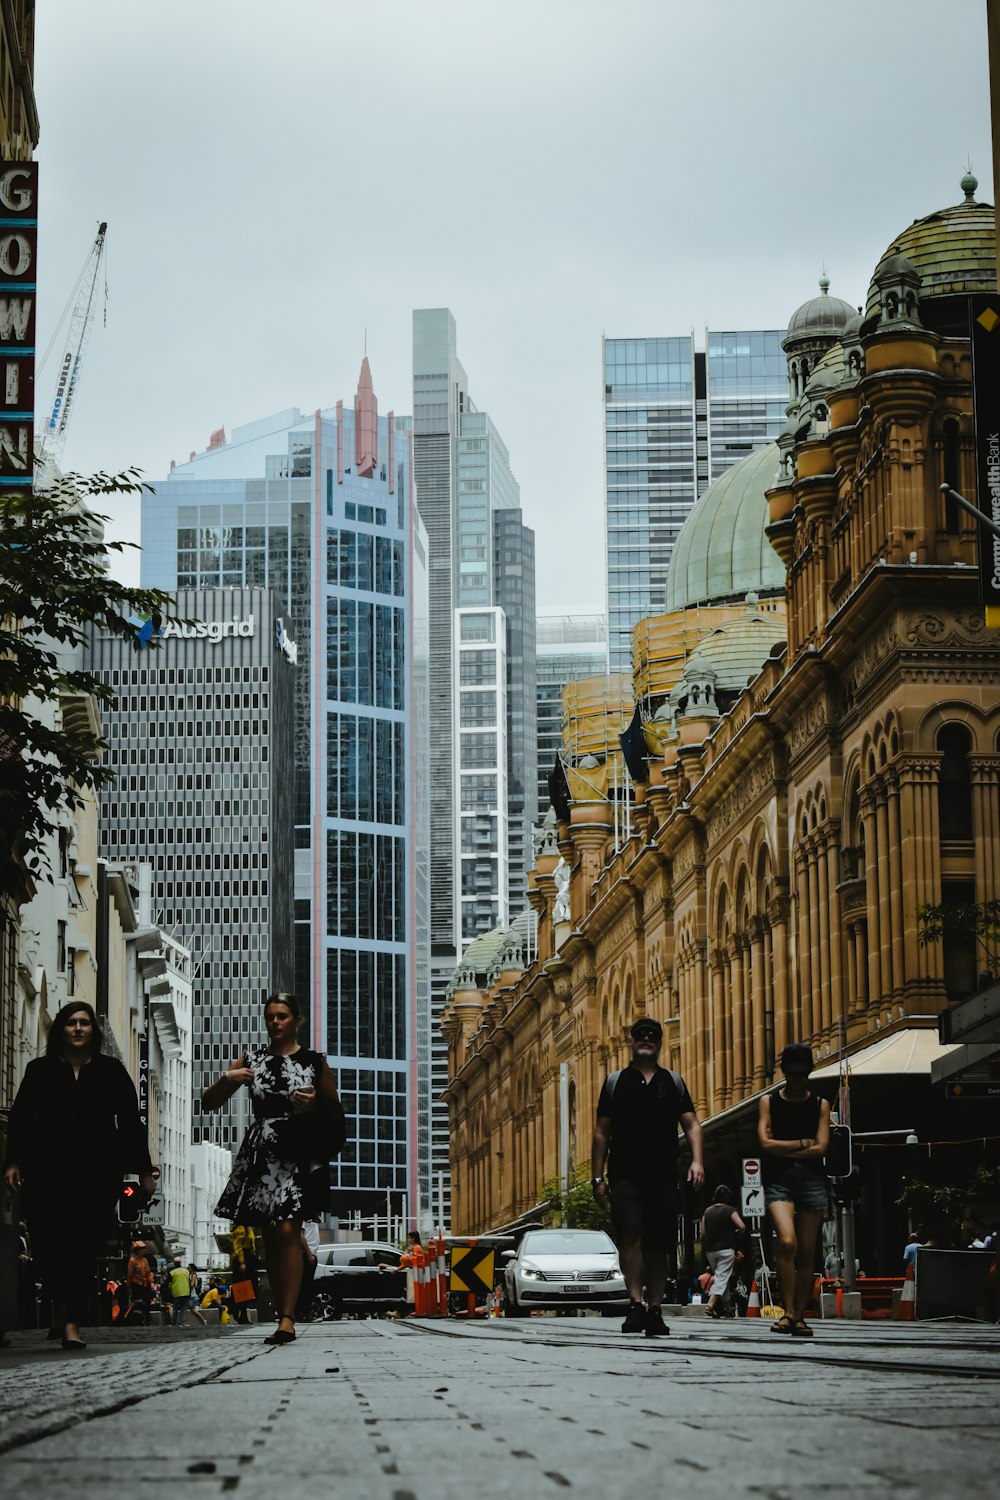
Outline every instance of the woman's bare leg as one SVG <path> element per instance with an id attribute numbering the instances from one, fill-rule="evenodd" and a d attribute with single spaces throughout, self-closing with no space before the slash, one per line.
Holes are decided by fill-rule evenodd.
<path id="1" fill-rule="evenodd" d="M 294 1326 L 294 1313 L 300 1290 L 303 1271 L 303 1258 L 301 1224 L 294 1220 L 286 1220 L 265 1230 L 265 1252 L 269 1278 L 279 1324 L 291 1330 Z"/>
<path id="2" fill-rule="evenodd" d="M 823 1211 L 803 1210 L 796 1213 L 795 1222 L 796 1243 L 795 1276 L 796 1318 L 804 1318 L 806 1309 L 811 1299 L 815 1273 L 815 1257 L 817 1237 L 825 1215 Z"/>

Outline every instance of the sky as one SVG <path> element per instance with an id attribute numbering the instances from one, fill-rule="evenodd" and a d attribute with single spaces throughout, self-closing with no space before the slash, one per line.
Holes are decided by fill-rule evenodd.
<path id="1" fill-rule="evenodd" d="M 536 532 L 537 606 L 590 612 L 605 605 L 601 336 L 662 336 L 714 328 L 782 328 L 827 267 L 833 293 L 860 304 L 879 255 L 909 221 L 962 198 L 958 182 L 970 159 L 984 199 L 992 199 L 985 0 L 752 0 L 362 0 L 39 0 L 34 74 L 41 126 L 38 348 L 47 346 L 87 257 L 99 220 L 107 220 L 107 273 L 62 460 L 79 473 L 137 466 L 151 482 L 209 442 L 210 434 L 295 405 L 307 412 L 353 397 L 366 340 L 380 410 L 411 410 L 411 309 L 450 306 L 473 401 L 490 414 L 509 449 L 526 521 Z M 52 403 L 62 335 L 37 379 L 39 412 Z M 137 505 L 114 508 L 109 536 L 139 541 Z M 138 552 L 114 566 L 125 582 L 139 581 Z"/>

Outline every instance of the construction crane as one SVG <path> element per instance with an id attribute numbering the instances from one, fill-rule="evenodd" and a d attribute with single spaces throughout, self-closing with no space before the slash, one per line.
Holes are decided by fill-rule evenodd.
<path id="1" fill-rule="evenodd" d="M 74 289 L 75 300 L 69 322 L 67 336 L 58 372 L 55 396 L 38 445 L 37 458 L 39 463 L 58 464 L 63 450 L 77 384 L 93 321 L 98 280 L 103 257 L 107 222 L 102 222 Z"/>

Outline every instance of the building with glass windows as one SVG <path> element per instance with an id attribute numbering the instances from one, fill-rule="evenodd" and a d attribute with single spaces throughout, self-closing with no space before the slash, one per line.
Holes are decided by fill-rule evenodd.
<path id="1" fill-rule="evenodd" d="M 536 660 L 537 680 L 536 705 L 538 776 L 538 813 L 543 814 L 549 807 L 548 777 L 563 747 L 563 690 L 569 682 L 593 676 L 602 677 L 607 671 L 607 621 L 603 615 L 581 615 L 558 611 L 540 611 L 536 621 Z"/>
<path id="2" fill-rule="evenodd" d="M 434 1027 L 432 1046 L 433 1093 L 438 1102 L 447 1078 L 447 1051 L 437 1025 L 455 964 L 464 946 L 526 907 L 526 874 L 531 856 L 531 829 L 537 814 L 536 776 L 534 534 L 523 522 L 519 488 L 511 470 L 508 451 L 488 414 L 477 409 L 469 396 L 467 376 L 457 354 L 456 322 L 447 308 L 413 312 L 414 468 L 418 504 L 428 535 L 430 574 L 429 609 L 432 786 L 431 935 Z M 448 1113 L 443 1100 L 435 1104 L 433 1129 L 435 1172 L 448 1208 Z M 468 678 L 488 668 L 499 674 L 490 682 Z M 475 631 L 492 631 L 490 638 L 475 639 Z"/>
<path id="3" fill-rule="evenodd" d="M 292 986 L 294 963 L 291 887 L 293 868 L 293 817 L 289 769 L 293 751 L 293 664 L 279 643 L 282 611 L 266 588 L 179 588 L 175 616 L 166 620 L 161 637 L 141 653 L 122 637 L 94 630 L 88 652 L 88 666 L 117 696 L 100 711 L 115 781 L 101 791 L 99 826 L 100 856 L 116 867 L 148 867 L 151 921 L 183 944 L 192 957 L 193 1023 L 191 1054 L 193 1098 L 192 1141 L 210 1140 L 231 1151 L 238 1146 L 246 1122 L 243 1092 L 216 1114 L 201 1115 L 200 1093 L 245 1045 L 262 1035 L 262 997 Z"/>
<path id="4" fill-rule="evenodd" d="M 388 1192 L 395 1214 L 430 1202 L 430 1017 L 429 1012 L 426 535 L 414 502 L 408 419 L 380 414 L 365 358 L 353 407 L 342 402 L 307 417 L 293 409 L 213 438 L 209 448 L 173 470 L 142 503 L 143 583 L 166 588 L 252 580 L 269 585 L 287 604 L 283 630 L 295 654 L 295 747 L 285 769 L 294 797 L 295 990 L 307 1002 L 311 1042 L 328 1055 L 353 1127 L 348 1145 L 333 1169 L 334 1213 L 385 1211 Z"/>
<path id="5" fill-rule="evenodd" d="M 706 331 L 704 351 L 696 350 L 693 335 L 665 338 L 603 340 L 609 665 L 612 671 L 630 670 L 631 631 L 639 619 L 663 609 L 667 573 L 673 546 L 683 523 L 699 496 L 730 466 L 780 433 L 788 397 L 787 366 L 781 343 L 786 331 Z"/>

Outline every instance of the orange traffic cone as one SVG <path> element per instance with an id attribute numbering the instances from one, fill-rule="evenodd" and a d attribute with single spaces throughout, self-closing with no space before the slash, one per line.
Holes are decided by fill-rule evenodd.
<path id="1" fill-rule="evenodd" d="M 755 1277 L 752 1283 L 750 1295 L 745 1316 L 748 1318 L 760 1318 L 760 1301 L 757 1282 Z"/>
<path id="2" fill-rule="evenodd" d="M 915 1280 L 913 1264 L 908 1262 L 905 1277 L 896 1313 L 896 1321 L 913 1321 L 915 1317 Z"/>

